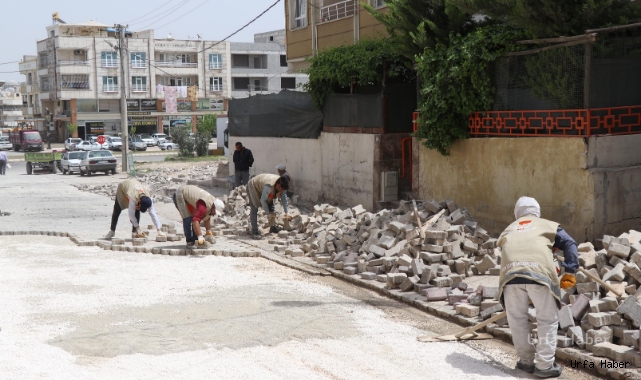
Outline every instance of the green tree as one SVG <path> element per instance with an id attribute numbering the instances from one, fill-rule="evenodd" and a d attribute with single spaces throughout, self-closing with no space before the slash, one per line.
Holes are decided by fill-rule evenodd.
<path id="1" fill-rule="evenodd" d="M 390 43 L 386 38 L 379 40 L 362 40 L 353 45 L 342 46 L 329 49 L 320 53 L 314 57 L 310 58 L 311 64 L 307 72 L 310 81 L 303 85 L 303 89 L 311 95 L 314 102 L 320 110 L 324 107 L 326 97 L 333 93 L 349 93 L 352 85 L 359 86 L 380 85 L 385 77 L 387 81 L 415 81 L 415 73 L 410 64 L 409 60 L 393 52 Z"/>
<path id="2" fill-rule="evenodd" d="M 641 5 L 638 1 L 624 0 L 447 0 L 465 12 L 483 14 L 500 21 L 524 29 L 529 37 L 536 38 L 579 35 L 584 34 L 585 30 L 629 23 L 629 21 L 641 17 Z"/>
<path id="3" fill-rule="evenodd" d="M 179 144 L 179 156 L 186 157 L 193 157 L 195 145 L 194 140 L 189 136 L 193 128 L 190 122 L 185 125 L 172 128 L 172 137 L 175 143 Z"/>
<path id="4" fill-rule="evenodd" d="M 212 134 L 216 127 L 217 119 L 216 115 L 204 115 L 202 120 L 197 126 L 197 132 L 195 136 L 195 148 L 196 154 L 200 157 L 207 156 L 209 152 L 209 144 L 211 140 Z"/>
<path id="5" fill-rule="evenodd" d="M 76 132 L 78 128 L 78 125 L 76 124 L 72 124 L 70 123 L 66 125 L 66 127 L 67 131 L 70 137 L 74 135 Z"/>
<path id="6" fill-rule="evenodd" d="M 477 26 L 471 14 L 453 5 L 447 0 L 385 0 L 387 9 L 383 12 L 368 5 L 364 6 L 370 14 L 385 26 L 390 36 L 390 46 L 395 53 L 402 55 L 413 62 L 414 58 L 419 55 L 427 48 L 434 48 L 437 44 L 448 45 L 451 32 L 465 36 Z"/>

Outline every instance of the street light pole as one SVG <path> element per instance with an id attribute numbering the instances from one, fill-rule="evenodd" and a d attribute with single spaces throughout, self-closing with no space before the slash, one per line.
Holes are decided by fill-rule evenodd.
<path id="1" fill-rule="evenodd" d="M 128 172 L 128 132 L 129 132 L 127 111 L 126 96 L 126 73 L 125 66 L 126 62 L 125 57 L 126 52 L 125 45 L 125 34 L 126 26 L 119 24 L 115 26 L 119 32 L 119 49 L 121 70 L 120 87 L 120 91 L 121 97 L 120 101 L 121 115 L 122 149 L 122 172 Z"/>

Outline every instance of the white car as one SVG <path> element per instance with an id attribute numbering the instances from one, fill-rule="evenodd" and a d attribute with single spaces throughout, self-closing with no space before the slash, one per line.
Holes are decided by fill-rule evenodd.
<path id="1" fill-rule="evenodd" d="M 80 172 L 80 163 L 82 159 L 86 153 L 79 151 L 77 152 L 67 152 L 63 154 L 61 161 L 62 170 L 63 174 L 71 174 L 74 172 Z"/>
<path id="2" fill-rule="evenodd" d="M 78 138 L 69 138 L 65 140 L 65 149 L 69 151 L 73 151 L 76 150 L 76 144 L 77 144 L 83 141 L 82 139 Z"/>
<path id="3" fill-rule="evenodd" d="M 9 140 L 9 138 L 5 136 L 6 137 L 0 137 L 0 150 L 11 150 L 13 147 Z"/>
<path id="4" fill-rule="evenodd" d="M 165 141 L 167 142 L 160 143 L 159 146 L 161 150 L 168 150 L 179 149 L 179 145 L 170 141 Z"/>
<path id="5" fill-rule="evenodd" d="M 129 149 L 132 151 L 141 150 L 146 151 L 147 149 L 147 144 L 139 137 L 135 137 L 130 139 L 129 144 Z"/>
<path id="6" fill-rule="evenodd" d="M 104 143 L 102 144 L 98 143 L 98 137 L 93 137 L 89 140 L 93 143 L 97 143 L 95 144 L 99 145 L 100 149 L 107 149 L 109 148 L 107 140 L 107 136 L 103 136 L 105 137 Z"/>
<path id="7" fill-rule="evenodd" d="M 147 134 L 142 134 L 138 136 L 143 142 L 145 142 L 148 147 L 154 146 L 157 145 L 157 144 L 154 138 L 151 136 Z"/>
<path id="8" fill-rule="evenodd" d="M 108 148 L 111 150 L 122 150 L 122 139 L 123 138 L 119 137 L 110 136 L 107 140 Z"/>
<path id="9" fill-rule="evenodd" d="M 87 151 L 100 150 L 101 148 L 99 144 L 89 141 L 83 141 L 77 144 L 76 145 L 76 150 Z"/>
<path id="10" fill-rule="evenodd" d="M 158 145 L 159 145 L 167 140 L 167 135 L 162 133 L 155 133 L 157 134 L 153 134 L 152 137 L 155 141 L 157 146 Z"/>

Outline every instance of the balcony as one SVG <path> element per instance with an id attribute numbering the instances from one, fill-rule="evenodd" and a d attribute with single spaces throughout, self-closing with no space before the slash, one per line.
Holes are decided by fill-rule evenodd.
<path id="1" fill-rule="evenodd" d="M 210 85 L 210 92 L 223 92 L 223 86 L 221 85 Z"/>
<path id="2" fill-rule="evenodd" d="M 103 92 L 106 93 L 116 93 L 119 91 L 118 86 L 117 84 L 104 84 L 103 87 Z"/>
<path id="3" fill-rule="evenodd" d="M 133 84 L 131 88 L 132 92 L 137 93 L 144 93 L 148 92 L 148 86 L 143 84 Z"/>
<path id="4" fill-rule="evenodd" d="M 146 68 L 146 62 L 142 60 L 136 60 L 130 62 L 131 68 L 138 69 L 142 69 Z"/>
<path id="5" fill-rule="evenodd" d="M 118 63 L 117 59 L 102 59 L 102 67 L 109 68 L 116 68 L 118 67 Z"/>
<path id="6" fill-rule="evenodd" d="M 193 62 L 171 61 L 161 61 L 157 60 L 155 64 L 159 67 L 183 68 L 195 68 L 199 67 L 197 62 Z"/>
<path id="7" fill-rule="evenodd" d="M 59 66 L 89 66 L 89 61 L 87 60 L 81 60 L 83 61 L 77 60 L 59 60 L 58 63 Z"/>
<path id="8" fill-rule="evenodd" d="M 320 23 L 328 22 L 353 16 L 356 8 L 356 4 L 354 0 L 346 0 L 322 7 L 319 10 L 319 17 Z"/>

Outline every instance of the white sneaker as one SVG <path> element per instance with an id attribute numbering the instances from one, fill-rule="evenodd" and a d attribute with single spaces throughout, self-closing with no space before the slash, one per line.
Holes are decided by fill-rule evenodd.
<path id="1" fill-rule="evenodd" d="M 114 237 L 115 236 L 115 232 L 113 231 L 109 231 L 107 235 L 106 234 L 105 239 L 110 239 Z"/>

